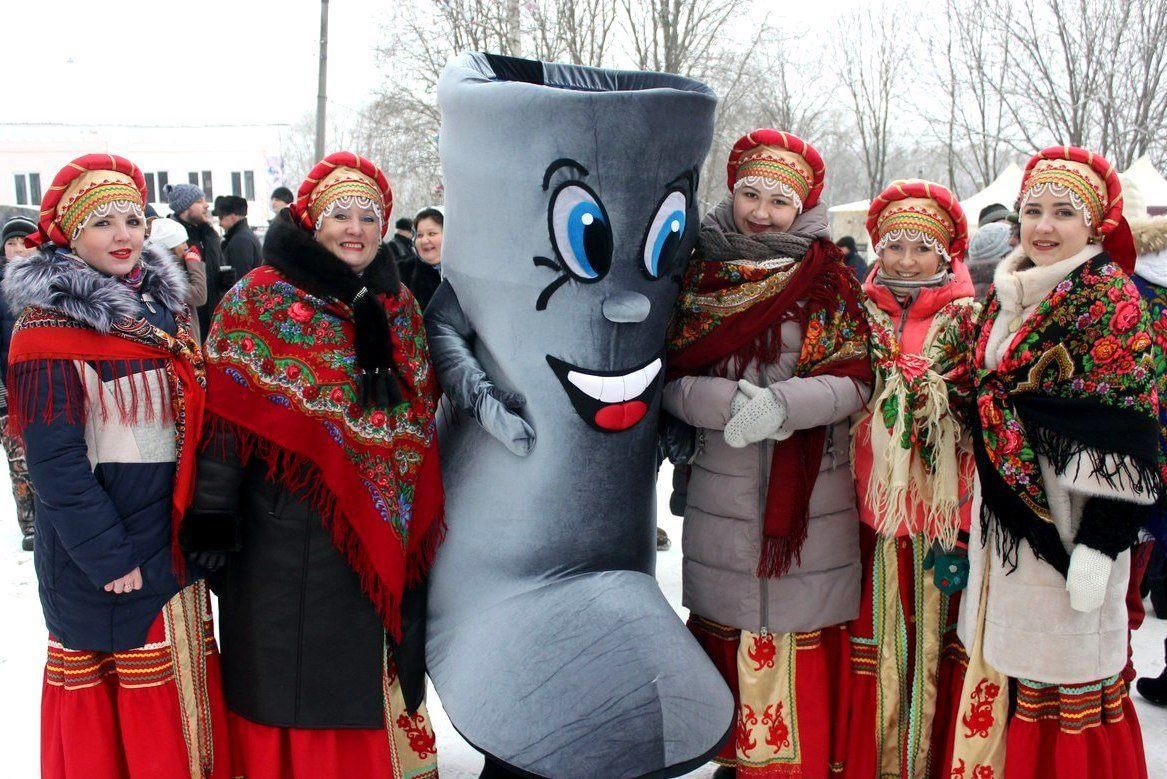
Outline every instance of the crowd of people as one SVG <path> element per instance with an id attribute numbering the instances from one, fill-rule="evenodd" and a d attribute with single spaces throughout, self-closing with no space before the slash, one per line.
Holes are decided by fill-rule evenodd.
<path id="1" fill-rule="evenodd" d="M 684 587 L 689 629 L 733 694 L 737 722 L 715 756 L 718 777 L 1147 777 L 1142 738 L 1130 695 L 1129 633 L 1142 621 L 1141 590 L 1155 535 L 1162 537 L 1167 445 L 1167 272 L 1163 222 L 1129 224 L 1116 170 L 1095 152 L 1061 145 L 1030 158 L 1015 208 L 987 207 L 973 236 L 956 194 L 933 181 L 896 180 L 871 202 L 866 225 L 873 263 L 863 263 L 853 239 L 832 243 L 822 197 L 827 164 L 811 143 L 788 132 L 759 128 L 740 137 L 726 162 L 727 192 L 703 218 L 668 328 L 661 450 L 676 466 L 674 510 L 684 515 Z M 170 217 L 151 214 L 142 173 L 132 161 L 105 153 L 80 156 L 58 173 L 36 220 L 7 222 L 0 322 L 5 444 L 24 546 L 32 549 L 49 639 L 41 709 L 44 777 L 436 777 L 437 745 L 424 702 L 425 575 L 445 533 L 436 415 L 443 388 L 432 365 L 423 312 L 442 284 L 443 209 L 429 208 L 391 225 L 392 193 L 384 173 L 368 159 L 343 151 L 320 160 L 296 191 L 277 189 L 262 244 L 247 221 L 247 200 L 222 196 L 212 205 L 194 184 L 167 188 Z M 1164 677 L 1144 680 L 1150 701 L 1167 703 Z M 220 650 L 211 620 L 211 590 L 218 597 Z"/>

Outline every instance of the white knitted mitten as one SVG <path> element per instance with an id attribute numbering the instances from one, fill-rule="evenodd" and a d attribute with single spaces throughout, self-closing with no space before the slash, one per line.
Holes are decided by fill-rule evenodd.
<path id="1" fill-rule="evenodd" d="M 769 388 L 756 386 L 745 380 L 738 380 L 739 391 L 749 397 L 749 401 L 731 418 L 724 431 L 724 436 L 728 445 L 735 448 L 741 448 L 775 435 L 787 418 L 787 408 Z"/>
<path id="2" fill-rule="evenodd" d="M 1104 553 L 1085 545 L 1077 544 L 1072 550 L 1066 581 L 1066 589 L 1069 594 L 1071 608 L 1080 612 L 1090 612 L 1099 609 L 1104 601 L 1110 574 L 1115 560 Z"/>

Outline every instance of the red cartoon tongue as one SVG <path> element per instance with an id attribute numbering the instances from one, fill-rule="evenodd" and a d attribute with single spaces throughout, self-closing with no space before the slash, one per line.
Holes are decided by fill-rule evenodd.
<path id="1" fill-rule="evenodd" d="M 645 415 L 647 411 L 647 406 L 644 402 L 637 400 L 607 405 L 596 412 L 594 420 L 597 425 L 605 430 L 622 431 L 630 428 L 639 422 Z"/>

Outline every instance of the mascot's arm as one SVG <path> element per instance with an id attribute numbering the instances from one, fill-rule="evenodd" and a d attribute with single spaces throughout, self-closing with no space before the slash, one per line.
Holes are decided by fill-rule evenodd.
<path id="1" fill-rule="evenodd" d="M 489 434 L 518 456 L 526 456 L 534 446 L 535 434 L 533 427 L 517 413 L 526 402 L 521 395 L 502 391 L 491 382 L 472 350 L 474 331 L 461 308 L 454 291 L 447 281 L 442 281 L 426 310 L 425 321 L 432 362 L 443 390 L 458 409 L 477 421 Z"/>
<path id="2" fill-rule="evenodd" d="M 663 392 L 663 408 L 677 418 L 695 427 L 713 430 L 723 430 L 730 419 L 733 399 L 738 390 L 737 381 L 719 377 L 685 376 L 667 383 Z"/>

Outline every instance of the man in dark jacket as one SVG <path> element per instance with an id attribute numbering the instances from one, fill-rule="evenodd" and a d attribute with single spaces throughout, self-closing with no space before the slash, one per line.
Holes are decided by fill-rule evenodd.
<path id="1" fill-rule="evenodd" d="M 206 266 L 207 274 L 207 303 L 197 309 L 201 335 L 205 338 L 209 330 L 211 316 L 223 296 L 236 280 L 234 269 L 226 263 L 222 253 L 220 238 L 210 219 L 210 207 L 202 190 L 193 184 L 167 185 L 165 193 L 174 218 L 187 229 L 189 246 L 197 249 Z"/>
<path id="2" fill-rule="evenodd" d="M 861 283 L 865 280 L 869 269 L 867 264 L 858 252 L 856 243 L 853 237 L 849 236 L 844 236 L 837 241 L 836 245 L 844 252 L 846 263 L 853 272 Z"/>
<path id="3" fill-rule="evenodd" d="M 394 227 L 394 233 L 390 240 L 385 242 L 396 264 L 403 283 L 408 287 L 412 280 L 406 276 L 411 268 L 412 264 L 417 258 L 412 239 L 412 221 L 408 218 L 403 217 L 396 220 Z"/>
<path id="4" fill-rule="evenodd" d="M 225 233 L 222 246 L 225 262 L 234 269 L 236 280 L 240 279 L 252 270 L 262 264 L 262 255 L 260 242 L 249 226 L 247 219 L 248 204 L 245 198 L 235 196 L 224 196 L 217 207 L 216 215 Z"/>

